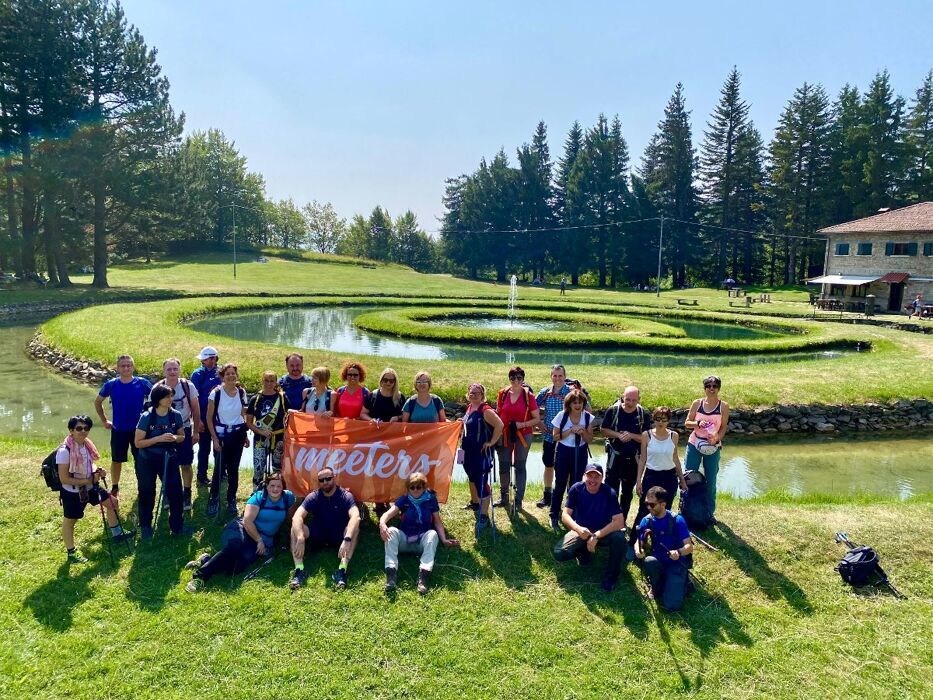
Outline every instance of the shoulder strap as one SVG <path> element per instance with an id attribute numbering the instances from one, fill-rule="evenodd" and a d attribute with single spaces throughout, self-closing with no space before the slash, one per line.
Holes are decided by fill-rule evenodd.
<path id="1" fill-rule="evenodd" d="M 588 428 L 591 420 L 591 416 L 588 412 L 584 411 L 584 428 Z"/>
<path id="2" fill-rule="evenodd" d="M 435 409 L 438 414 L 444 409 L 443 403 L 439 397 L 433 395 L 432 399 L 432 403 Z"/>
<path id="3" fill-rule="evenodd" d="M 562 434 L 566 425 L 569 420 L 569 412 L 565 411 L 561 421 L 559 430 Z"/>

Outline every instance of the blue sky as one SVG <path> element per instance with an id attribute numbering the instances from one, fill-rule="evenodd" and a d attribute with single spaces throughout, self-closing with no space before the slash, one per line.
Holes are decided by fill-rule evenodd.
<path id="1" fill-rule="evenodd" d="M 516 147 L 529 140 L 539 119 L 548 125 L 552 157 L 559 156 L 568 129 L 576 118 L 586 128 L 602 113 L 619 115 L 635 164 L 657 124 L 676 82 L 683 82 L 697 147 L 726 75 L 734 64 L 742 73 L 744 98 L 751 104 L 751 116 L 768 142 L 785 102 L 802 82 L 822 83 L 833 97 L 845 82 L 865 88 L 877 70 L 888 69 L 897 92 L 911 98 L 933 62 L 933 2 L 749 2 L 586 3 L 528 2 L 253 2 L 234 0 L 123 0 L 128 18 L 159 51 L 159 61 L 171 82 L 172 104 L 187 115 L 187 130 L 220 128 L 248 159 L 249 169 L 263 173 L 271 197 L 330 201 L 342 216 L 368 212 L 379 203 L 395 216 L 410 208 L 427 231 L 437 229 L 445 178 L 469 172 L 503 146 L 513 162 Z"/>

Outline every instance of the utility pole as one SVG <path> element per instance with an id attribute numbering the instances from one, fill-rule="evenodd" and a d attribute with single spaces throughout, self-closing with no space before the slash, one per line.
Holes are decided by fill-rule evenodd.
<path id="1" fill-rule="evenodd" d="M 655 296 L 660 297 L 660 282 L 662 259 L 663 233 L 664 223 L 664 214 L 661 212 L 660 219 L 659 248 L 658 256 L 657 279 L 657 292 Z"/>
<path id="2" fill-rule="evenodd" d="M 236 247 L 236 226 L 235 215 L 237 204 L 232 204 L 231 206 L 233 217 L 233 276 L 235 280 L 237 276 L 236 269 L 237 262 Z"/>

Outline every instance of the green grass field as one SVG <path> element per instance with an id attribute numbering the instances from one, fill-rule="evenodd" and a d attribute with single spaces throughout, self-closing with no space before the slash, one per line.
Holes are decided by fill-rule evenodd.
<path id="1" fill-rule="evenodd" d="M 202 514 L 206 496 L 202 490 L 195 505 L 196 538 L 184 543 L 168 539 L 165 530 L 111 567 L 103 542 L 99 512 L 89 508 L 76 533 L 89 564 L 66 566 L 60 538 L 61 513 L 54 496 L 36 477 L 36 466 L 50 447 L 5 441 L 0 446 L 6 477 L 0 485 L 3 530 L 0 596 L 0 696 L 5 697 L 232 697 L 425 698 L 658 697 L 683 694 L 698 697 L 924 697 L 930 668 L 928 641 L 933 633 L 933 575 L 924 562 L 933 533 L 933 504 L 927 497 L 904 503 L 865 500 L 857 504 L 723 500 L 719 515 L 724 524 L 706 536 L 721 552 L 697 551 L 695 572 L 702 583 L 679 614 L 665 614 L 644 598 L 640 571 L 629 565 L 612 595 L 597 586 L 604 553 L 591 569 L 552 561 L 553 539 L 541 510 L 533 509 L 510 522 L 500 514 L 496 543 L 485 532 L 477 543 L 468 516 L 458 507 L 467 499 L 464 487 L 456 487 L 442 512 L 452 533 L 463 540 L 463 549 L 440 551 L 430 594 L 422 599 L 414 589 L 416 560 L 403 561 L 398 596 L 388 600 L 382 592 L 382 546 L 373 519 L 365 523 L 346 592 L 333 592 L 329 582 L 335 560 L 331 552 L 306 559 L 309 581 L 298 593 L 287 590 L 291 559 L 285 551 L 256 580 L 246 583 L 218 576 L 200 594 L 187 594 L 184 562 L 216 547 L 224 518 L 212 523 Z M 852 592 L 831 569 L 842 552 L 831 540 L 835 529 L 871 542 L 907 601 L 899 601 L 883 591 Z M 127 506 L 136 490 L 130 470 L 122 480 Z"/>

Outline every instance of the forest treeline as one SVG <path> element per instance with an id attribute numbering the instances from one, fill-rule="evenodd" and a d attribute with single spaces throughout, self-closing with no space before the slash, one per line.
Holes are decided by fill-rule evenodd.
<path id="1" fill-rule="evenodd" d="M 766 144 L 750 117 L 737 68 L 730 73 L 696 148 L 683 86 L 678 84 L 640 161 L 632 162 L 620 117 L 601 117 L 588 129 L 575 122 L 554 161 L 543 121 L 510 160 L 504 148 L 469 174 L 447 180 L 443 200 L 446 209 L 438 235 L 428 235 L 410 210 L 394 218 L 382 206 L 344 220 L 328 202 L 270 199 L 262 174 L 249 171 L 246 158 L 219 128 L 184 134 L 184 114 L 174 110 L 156 53 L 112 0 L 0 0 L 0 140 L 3 210 L 0 214 L 0 268 L 25 276 L 44 272 L 53 283 L 67 285 L 77 268 L 91 267 L 95 286 L 106 287 L 108 263 L 164 251 L 227 250 L 235 237 L 239 246 L 307 249 L 402 263 L 423 271 L 449 271 L 475 276 L 567 276 L 575 283 L 621 286 L 655 283 L 661 216 L 664 220 L 661 281 L 677 285 L 718 281 L 729 275 L 744 282 L 795 283 L 823 264 L 823 242 L 812 239 L 815 229 L 891 207 L 933 199 L 933 70 L 908 100 L 894 93 L 887 72 L 877 74 L 864 92 L 847 84 L 833 100 L 822 86 L 804 83 L 787 102 L 772 140 Z"/>

